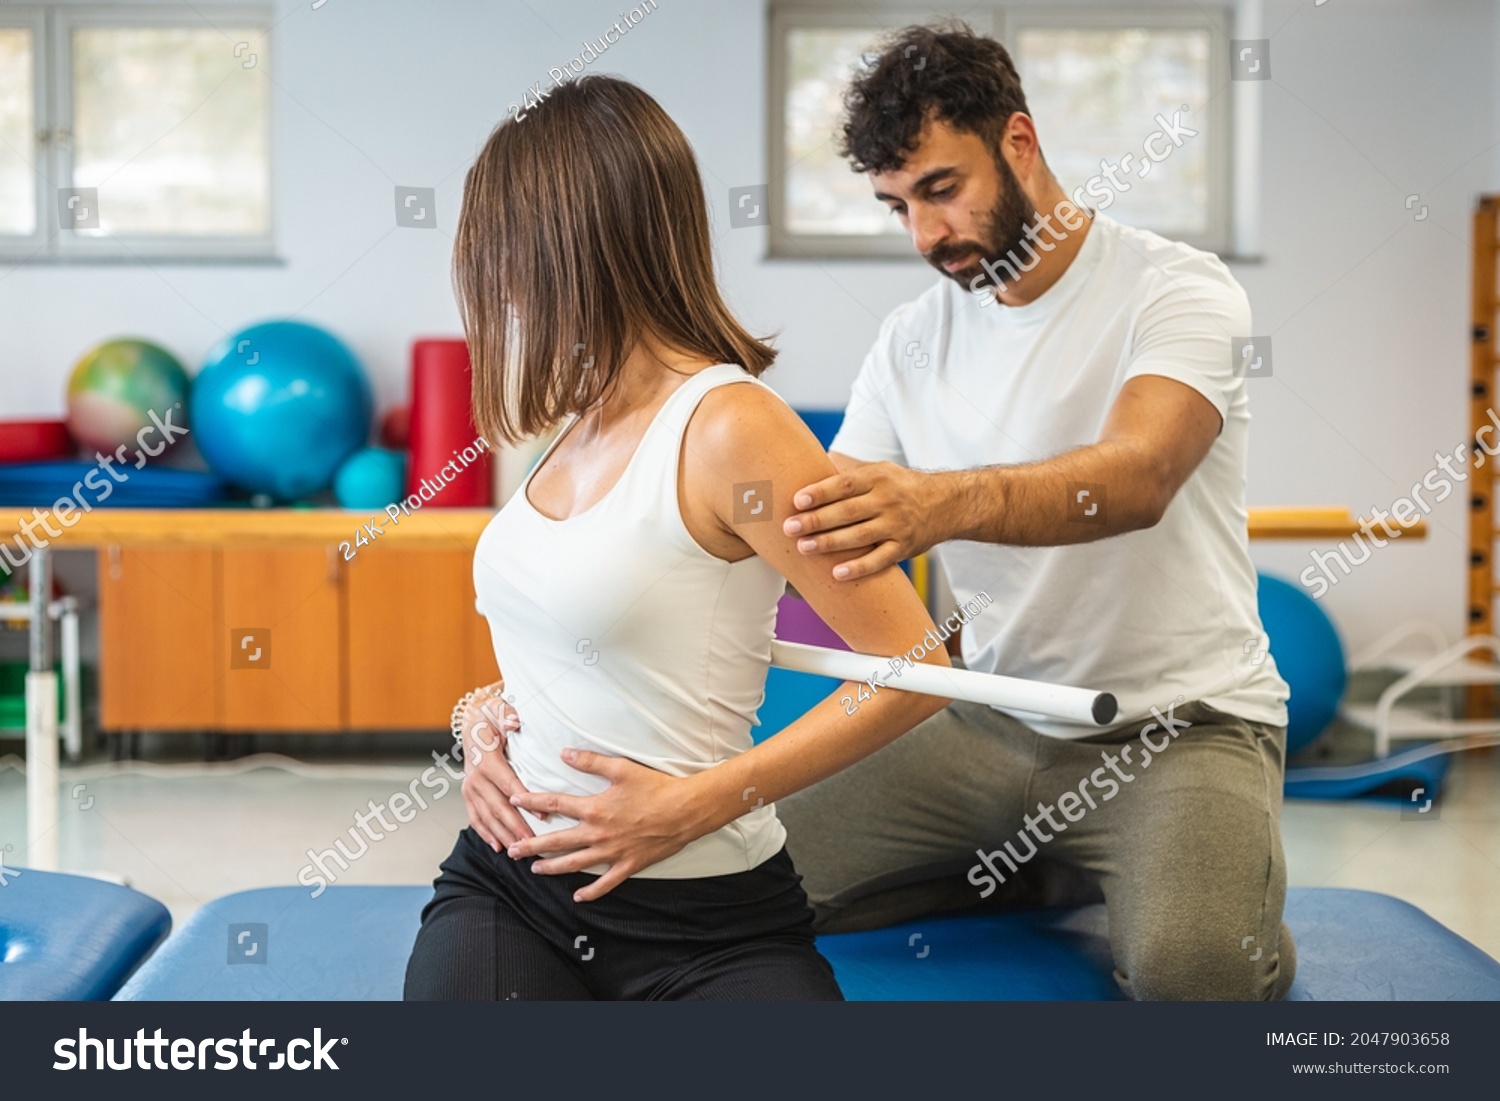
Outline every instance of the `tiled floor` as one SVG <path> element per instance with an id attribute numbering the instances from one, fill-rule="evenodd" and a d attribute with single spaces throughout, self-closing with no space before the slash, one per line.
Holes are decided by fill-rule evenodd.
<path id="1" fill-rule="evenodd" d="M 1292 886 L 1352 887 L 1387 893 L 1412 903 L 1500 959 L 1500 750 L 1456 755 L 1433 816 L 1402 815 L 1400 803 L 1358 800 L 1339 802 L 1287 801 L 1283 814 L 1283 835 Z"/>
<path id="2" fill-rule="evenodd" d="M 369 816 L 369 800 L 384 804 L 394 792 L 405 792 L 434 762 L 414 757 L 409 765 L 351 766 L 297 764 L 285 758 L 271 758 L 296 769 L 253 767 L 262 757 L 225 765 L 132 766 L 142 771 L 113 771 L 115 766 L 97 765 L 64 771 L 59 847 L 61 870 L 118 877 L 167 905 L 177 925 L 199 906 L 223 894 L 254 887 L 296 884 L 299 872 L 310 861 L 306 850 L 325 851 L 341 836 L 348 851 L 359 851 L 347 833 L 361 813 L 383 837 L 339 876 L 339 883 L 378 884 L 430 883 L 466 818 L 456 781 L 439 797 L 440 786 L 417 787 L 429 805 L 404 824 L 387 833 Z M 15 845 L 6 862 L 24 865 L 24 779 L 13 769 L 0 772 L 0 839 Z"/>
<path id="3" fill-rule="evenodd" d="M 354 824 L 355 815 L 407 788 L 432 762 L 413 755 L 409 763 L 362 766 L 295 765 L 295 772 L 252 766 L 255 759 L 224 765 L 135 765 L 132 772 L 112 772 L 113 765 L 94 765 L 67 770 L 62 788 L 64 812 L 59 842 L 63 870 L 115 875 L 167 904 L 178 924 L 206 900 L 249 887 L 295 884 L 311 849 L 327 849 Z M 1437 818 L 1403 819 L 1394 803 L 1291 801 L 1284 808 L 1283 829 L 1292 885 L 1357 887 L 1387 893 L 1413 903 L 1494 956 L 1500 957 L 1500 752 L 1460 755 L 1451 770 Z M 429 883 L 466 818 L 456 784 L 441 797 L 421 786 L 430 807 L 371 846 L 338 880 L 344 883 Z M 0 846 L 7 865 L 24 865 L 24 777 L 15 768 L 0 768 Z"/>

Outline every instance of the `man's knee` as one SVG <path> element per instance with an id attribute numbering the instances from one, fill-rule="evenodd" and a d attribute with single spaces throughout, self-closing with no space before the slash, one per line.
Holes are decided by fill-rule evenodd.
<path id="1" fill-rule="evenodd" d="M 1169 936 L 1147 936 L 1142 943 L 1126 947 L 1126 959 L 1118 961 L 1117 979 L 1128 995 L 1140 1001 L 1260 1001 L 1284 999 L 1295 977 L 1296 952 L 1290 933 L 1283 924 L 1274 943 L 1264 943 L 1261 937 L 1202 936 L 1189 941 Z"/>

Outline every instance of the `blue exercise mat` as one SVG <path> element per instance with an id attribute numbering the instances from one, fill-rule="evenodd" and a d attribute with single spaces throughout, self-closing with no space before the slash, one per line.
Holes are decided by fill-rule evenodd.
<path id="1" fill-rule="evenodd" d="M 850 1001 L 1089 1001 L 1124 1000 L 1124 996 L 1113 979 L 1113 963 L 1107 939 L 1102 933 L 1102 906 L 1078 910 L 1054 909 L 937 917 L 888 928 L 818 937 L 818 948 L 832 965 L 844 995 Z"/>
<path id="2" fill-rule="evenodd" d="M 818 942 L 849 1000 L 1119 1000 L 1124 997 L 1115 983 L 1103 904 L 1073 909 L 1055 909 L 927 919 L 888 929 L 820 937 Z M 1500 1000 L 1500 963 L 1412 905 L 1379 893 L 1345 889 L 1295 888 L 1288 891 L 1284 918 L 1296 943 L 1299 970 L 1287 1000 L 1352 1001 Z"/>
<path id="3" fill-rule="evenodd" d="M 305 887 L 264 888 L 226 896 L 201 908 L 118 993 L 117 1000 L 395 1000 L 401 997 L 405 968 L 431 887 L 333 886 L 314 899 Z M 1042 910 L 939 917 L 867 932 L 821 936 L 818 941 L 850 1000 L 1118 1000 L 1103 905 L 1070 910 Z M 1500 1000 L 1500 963 L 1420 910 L 1388 896 L 1357 890 L 1307 888 L 1289 890 L 1285 919 L 1296 941 L 1299 964 L 1291 1000 Z M 237 942 L 239 961 L 228 961 Z"/>
<path id="4" fill-rule="evenodd" d="M 65 498 L 89 507 L 174 508 L 203 507 L 223 500 L 227 494 L 226 485 L 211 473 L 147 466 L 138 470 L 128 464 L 112 468 L 125 480 L 119 481 L 96 463 L 66 462 L 0 464 L 0 504 L 48 507 Z"/>
<path id="5" fill-rule="evenodd" d="M 1287 797 L 1324 800 L 1346 799 L 1379 794 L 1404 803 L 1419 791 L 1423 800 L 1436 797 L 1450 764 L 1451 753 L 1459 751 L 1458 745 L 1424 744 L 1380 759 L 1352 764 L 1288 767 L 1285 772 L 1283 792 Z"/>

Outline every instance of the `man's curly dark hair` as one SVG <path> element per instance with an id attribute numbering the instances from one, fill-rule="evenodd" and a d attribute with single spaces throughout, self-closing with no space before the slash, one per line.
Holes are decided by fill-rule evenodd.
<path id="1" fill-rule="evenodd" d="M 883 42 L 876 61 L 852 81 L 845 95 L 841 151 L 858 173 L 898 170 L 916 146 L 924 124 L 931 116 L 992 141 L 994 155 L 999 156 L 999 139 L 1010 116 L 1016 112 L 1029 113 L 1020 80 L 1009 53 L 1000 42 L 977 33 L 962 21 L 904 28 Z"/>

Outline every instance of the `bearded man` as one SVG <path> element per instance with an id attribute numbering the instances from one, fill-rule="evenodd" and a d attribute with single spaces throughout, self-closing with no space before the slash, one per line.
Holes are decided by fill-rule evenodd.
<path id="1" fill-rule="evenodd" d="M 1296 971 L 1293 944 L 1282 920 L 1286 875 L 1279 825 L 1288 690 L 1263 646 L 1244 504 L 1249 416 L 1240 348 L 1253 331 L 1247 296 L 1218 257 L 1122 224 L 1067 194 L 1049 169 L 1012 60 L 1001 44 L 959 25 L 902 30 L 854 81 L 845 100 L 844 151 L 944 279 L 887 318 L 855 382 L 843 426 L 830 449 L 840 474 L 799 491 L 785 529 L 808 555 L 839 551 L 834 577 L 854 580 L 931 548 L 960 605 L 984 590 L 995 600 L 951 642 L 968 668 L 1112 692 L 1120 702 L 1119 725 L 1100 730 L 958 702 L 858 765 L 778 803 L 792 855 L 824 931 L 860 930 L 960 908 L 1105 901 L 1118 985 L 1134 999 L 1274 999 L 1284 997 Z M 1179 117 L 1157 116 L 1145 153 L 1156 161 L 1191 134 Z M 1102 209 L 1111 193 L 1098 176 L 1086 192 Z"/>

